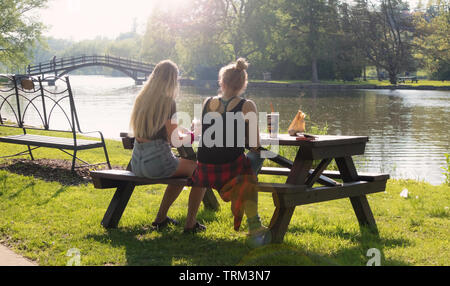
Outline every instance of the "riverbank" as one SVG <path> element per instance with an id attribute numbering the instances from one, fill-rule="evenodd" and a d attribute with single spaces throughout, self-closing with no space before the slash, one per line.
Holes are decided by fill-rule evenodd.
<path id="1" fill-rule="evenodd" d="M 442 84 L 438 84 L 439 82 L 428 84 L 431 81 L 425 81 L 425 84 L 406 84 L 392 85 L 385 82 L 369 83 L 361 82 L 345 82 L 340 83 L 334 82 L 329 82 L 313 83 L 305 81 L 253 81 L 251 80 L 248 85 L 248 88 L 283 88 L 306 89 L 373 89 L 407 90 L 450 90 L 450 82 L 445 82 Z M 184 86 L 192 86 L 200 88 L 218 88 L 218 84 L 216 80 L 205 80 L 185 79 L 181 79 L 180 84 Z"/>

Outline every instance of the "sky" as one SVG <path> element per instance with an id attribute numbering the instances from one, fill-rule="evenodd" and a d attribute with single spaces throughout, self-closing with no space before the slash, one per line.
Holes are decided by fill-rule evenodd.
<path id="1" fill-rule="evenodd" d="M 144 32 L 147 20 L 154 6 L 163 3 L 170 8 L 175 9 L 183 2 L 191 0 L 49 0 L 47 9 L 39 11 L 37 15 L 48 28 L 44 35 L 52 37 L 77 41 L 88 39 L 93 39 L 99 36 L 110 38 L 114 38 L 122 33 L 132 31 L 135 18 L 137 22 L 138 32 Z M 409 0 L 411 7 L 415 6 L 419 0 Z"/>
<path id="2" fill-rule="evenodd" d="M 44 35 L 57 38 L 70 39 L 77 41 L 87 39 L 92 39 L 98 36 L 114 38 L 122 33 L 131 31 L 133 27 L 134 19 L 137 19 L 138 31 L 143 31 L 148 18 L 155 4 L 159 2 L 164 2 L 170 6 L 176 7 L 178 2 L 190 0 L 49 0 L 47 7 L 49 8 L 38 11 L 38 17 L 48 28 Z"/>

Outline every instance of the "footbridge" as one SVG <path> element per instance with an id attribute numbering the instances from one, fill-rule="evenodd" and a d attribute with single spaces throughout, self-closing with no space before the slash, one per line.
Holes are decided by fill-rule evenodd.
<path id="1" fill-rule="evenodd" d="M 93 55 L 89 56 L 85 55 L 68 57 L 58 58 L 54 57 L 51 61 L 32 65 L 28 65 L 26 68 L 26 76 L 41 76 L 42 79 L 49 78 L 48 75 L 54 76 L 53 78 L 58 78 L 72 71 L 86 67 L 97 66 L 105 66 L 117 70 L 134 79 L 137 85 L 143 84 L 154 69 L 154 65 L 152 64 L 130 59 L 105 55 Z M 55 84 L 54 80 L 48 80 L 48 85 L 53 85 Z"/>

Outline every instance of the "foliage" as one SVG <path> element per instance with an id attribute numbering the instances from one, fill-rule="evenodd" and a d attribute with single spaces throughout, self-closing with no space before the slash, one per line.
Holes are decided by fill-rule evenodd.
<path id="1" fill-rule="evenodd" d="M 185 72 L 192 76 L 203 79 L 217 78 L 217 74 L 219 67 L 239 57 L 245 57 L 251 61 L 253 72 L 262 72 L 262 69 L 270 67 L 270 62 L 267 51 L 272 43 L 273 29 L 277 19 L 273 1 L 236 0 L 223 0 L 219 1 L 205 0 L 195 0 L 183 3 L 183 8 L 173 11 L 158 9 L 154 11 L 148 21 L 147 31 L 144 37 L 142 55 L 146 60 L 155 62 L 169 57 L 177 60 Z"/>
<path id="2" fill-rule="evenodd" d="M 414 31 L 413 19 L 409 12 L 407 4 L 400 0 L 381 0 L 374 3 L 369 0 L 358 0 L 355 5 L 348 10 L 348 18 L 347 25 L 351 28 L 353 35 L 356 39 L 360 50 L 365 56 L 367 60 L 378 68 L 382 68 L 388 72 L 391 84 L 397 84 L 397 76 L 400 72 L 412 70 L 412 49 L 411 38 Z"/>
<path id="3" fill-rule="evenodd" d="M 142 45 L 142 36 L 133 32 L 120 34 L 116 39 L 111 39 L 99 37 L 91 40 L 85 40 L 77 42 L 49 37 L 50 38 L 44 38 L 46 45 L 39 44 L 34 51 L 34 58 L 33 63 L 43 63 L 51 61 L 55 55 L 57 58 L 64 57 L 68 57 L 84 55 L 103 55 L 107 54 L 113 56 L 131 59 L 139 59 L 140 51 L 139 47 Z M 124 74 L 120 72 L 106 67 L 89 67 L 71 72 L 71 74 L 98 74 L 119 76 Z"/>
<path id="4" fill-rule="evenodd" d="M 109 42 L 106 48 L 106 54 L 113 56 L 132 59 L 139 59 L 140 53 L 140 49 L 136 49 L 136 47 L 140 47 L 142 44 L 142 37 L 134 32 L 127 33 L 121 34 L 118 38 L 113 41 Z"/>
<path id="5" fill-rule="evenodd" d="M 418 32 L 413 42 L 418 46 L 420 52 L 416 53 L 416 58 L 429 70 L 432 79 L 441 80 L 450 80 L 450 41 L 448 36 L 450 33 L 450 5 L 444 1 L 430 1 L 430 4 L 424 12 L 417 12 L 415 19 Z"/>
<path id="6" fill-rule="evenodd" d="M 99 38 L 77 42 L 48 38 L 37 44 L 34 54 L 34 63 L 50 61 L 55 56 L 59 57 L 86 54 L 108 54 L 155 63 L 166 58 L 172 59 L 180 66 L 183 76 L 200 79 L 216 80 L 219 68 L 240 57 L 246 57 L 250 63 L 249 74 L 252 79 L 261 79 L 264 72 L 271 72 L 273 80 L 304 80 L 321 81 L 336 80 L 351 81 L 358 80 L 367 67 L 374 67 L 380 80 L 388 73 L 391 84 L 396 84 L 397 76 L 403 72 L 415 72 L 418 68 L 426 70 L 433 79 L 448 80 L 450 76 L 450 43 L 448 36 L 450 29 L 448 1 L 436 0 L 427 1 L 427 6 L 424 10 L 421 3 L 413 11 L 405 0 L 361 0 L 355 1 L 333 0 L 192 0 L 177 2 L 178 7 L 174 9 L 160 1 L 152 11 L 147 22 L 146 32 L 142 35 L 136 33 L 136 27 L 114 39 Z M 90 67 L 76 72 L 94 74 L 99 72 L 109 74 L 120 74 L 104 67 Z M 17 55 L 15 67 L 20 70 L 27 60 Z M 4 58 L 5 52 L 0 52 L 0 65 L 12 65 Z M 8 0 L 1 3 L 15 3 L 19 1 Z M 25 45 L 30 47 L 31 42 Z"/>
<path id="7" fill-rule="evenodd" d="M 30 48 L 40 39 L 44 26 L 33 14 L 36 9 L 45 7 L 47 0 L 2 0 L 0 3 L 0 63 L 5 67 L 17 67 L 28 61 Z"/>
<path id="8" fill-rule="evenodd" d="M 311 79 L 313 83 L 319 81 L 318 62 L 319 59 L 326 60 L 330 58 L 334 58 L 329 48 L 331 44 L 335 43 L 339 37 L 340 21 L 338 14 L 338 1 L 312 0 L 297 0 L 293 1 L 285 1 L 281 10 L 289 16 L 288 23 L 287 45 L 291 47 L 290 52 L 286 56 L 292 59 L 297 63 L 303 63 L 308 62 L 311 66 Z"/>
<path id="9" fill-rule="evenodd" d="M 372 2 L 361 0 L 351 5 L 344 1 L 330 0 L 261 1 L 249 0 L 194 0 L 184 4 L 183 8 L 176 11 L 159 10 L 156 16 L 150 17 L 147 32 L 144 38 L 143 55 L 146 59 L 155 61 L 168 57 L 176 59 L 188 75 L 199 78 L 210 79 L 215 78 L 219 67 L 239 57 L 247 57 L 251 64 L 250 74 L 254 78 L 261 78 L 263 71 L 272 71 L 273 79 L 311 79 L 312 81 L 336 79 L 351 81 L 361 76 L 362 69 L 369 63 L 387 71 L 390 77 L 391 83 L 395 84 L 397 75 L 403 71 L 413 71 L 417 67 L 412 57 L 413 46 L 411 41 L 415 27 L 406 2 L 399 0 L 383 0 Z"/>
<path id="10" fill-rule="evenodd" d="M 442 167 L 442 168 L 444 171 L 445 179 L 445 183 L 448 185 L 450 185 L 450 154 L 445 154 L 446 160 L 446 166 Z"/>

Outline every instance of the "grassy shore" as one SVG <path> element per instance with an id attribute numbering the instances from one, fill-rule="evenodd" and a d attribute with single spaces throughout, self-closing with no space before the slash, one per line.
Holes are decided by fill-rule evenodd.
<path id="1" fill-rule="evenodd" d="M 383 252 L 382 265 L 450 265 L 449 239 L 450 235 L 450 187 L 446 185 L 434 186 L 422 182 L 398 180 L 389 180 L 386 192 L 368 196 L 381 234 L 379 239 L 365 230 L 361 232 L 348 199 L 297 207 L 283 244 L 253 249 L 246 244 L 246 222 L 240 232 L 233 231 L 233 222 L 230 205 L 222 202 L 220 211 L 213 212 L 200 207 L 199 218 L 208 228 L 206 232 L 194 236 L 182 234 L 182 226 L 170 228 L 162 232 L 151 231 L 149 227 L 155 216 L 163 193 L 164 185 L 138 187 L 131 199 L 118 228 L 114 230 L 106 230 L 100 226 L 100 222 L 115 190 L 96 190 L 91 183 L 67 184 L 66 178 L 56 178 L 51 181 L 33 174 L 42 173 L 42 166 L 35 165 L 33 170 L 19 171 L 21 166 L 3 166 L 0 170 L 0 241 L 15 251 L 43 265 L 65 265 L 70 257 L 65 256 L 70 248 L 80 249 L 82 265 L 365 265 L 369 259 L 366 255 L 368 248 L 378 248 Z M 107 143 L 113 166 L 125 166 L 130 158 L 130 151 L 123 150 L 120 142 L 108 140 Z M 169 215 L 184 223 L 189 191 L 184 191 L 171 210 Z M 260 194 L 260 213 L 264 222 L 268 225 L 274 209 L 270 194 Z M 52 149 L 40 149 L 35 151 L 35 158 L 69 159 L 67 155 Z M 92 162 L 104 161 L 102 150 L 82 151 L 81 157 Z M 1 154 L 10 154 L 23 150 L 20 146 L 0 144 Z M 271 176 L 261 176 L 260 181 L 281 182 L 282 178 Z M 409 198 L 402 198 L 399 194 L 406 187 L 409 191 Z M 0 128 L 0 135 L 11 134 L 10 130 Z M 49 175 L 53 171 L 44 169 Z"/>
<path id="2" fill-rule="evenodd" d="M 380 81 L 376 80 L 369 80 L 365 81 L 361 80 L 349 81 L 342 81 L 338 80 L 328 81 L 321 81 L 318 83 L 312 83 L 311 81 L 303 80 L 273 80 L 269 81 L 257 80 L 251 80 L 250 82 L 260 83 L 263 82 L 281 84 L 300 84 L 311 85 L 315 84 L 338 85 L 361 85 L 388 86 L 392 86 L 392 84 L 387 80 Z M 409 80 L 405 83 L 400 83 L 396 86 L 409 86 L 416 87 L 421 86 L 444 87 L 450 87 L 450 81 L 421 80 L 417 82 L 411 83 Z"/>

